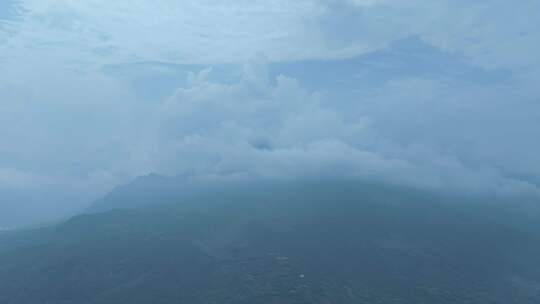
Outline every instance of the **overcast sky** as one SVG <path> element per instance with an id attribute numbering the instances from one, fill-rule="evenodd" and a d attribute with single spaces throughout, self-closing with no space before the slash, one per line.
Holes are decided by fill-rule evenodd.
<path id="1" fill-rule="evenodd" d="M 144 174 L 188 175 L 197 178 L 249 179 L 264 178 L 291 179 L 322 177 L 350 177 L 453 192 L 509 196 L 540 196 L 540 16 L 540 0 L 509 1 L 505 0 L 260 0 L 142 0 L 120 1 L 92 0 L 0 0 L 0 227 L 45 219 L 79 209 L 116 186 Z"/>

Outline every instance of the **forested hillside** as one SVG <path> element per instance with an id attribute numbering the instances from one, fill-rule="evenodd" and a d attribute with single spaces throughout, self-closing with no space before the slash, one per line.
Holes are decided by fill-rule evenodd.
<path id="1" fill-rule="evenodd" d="M 15 304 L 188 303 L 322 303 L 538 303 L 540 299 L 540 224 L 535 208 L 524 209 L 526 204 L 509 206 L 503 202 L 476 201 L 471 198 L 446 197 L 404 188 L 346 183 L 307 183 L 292 185 L 282 184 L 229 185 L 176 203 L 82 215 L 50 228 L 0 234 L 0 303 Z"/>

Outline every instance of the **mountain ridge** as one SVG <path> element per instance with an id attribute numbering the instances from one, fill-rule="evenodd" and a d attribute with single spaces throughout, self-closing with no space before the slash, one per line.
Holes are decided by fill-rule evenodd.
<path id="1" fill-rule="evenodd" d="M 99 212 L 82 214 L 54 226 L 0 236 L 0 303 L 16 304 L 194 303 L 268 304 L 387 303 L 535 303 L 540 297 L 535 286 L 540 286 L 540 269 L 530 266 L 540 264 L 540 241 L 538 215 L 525 219 L 517 206 L 488 202 L 459 201 L 416 190 L 385 185 L 360 184 L 353 182 L 314 181 L 291 183 L 216 184 L 203 192 L 193 192 L 169 203 L 152 201 L 145 205 L 136 204 Z"/>

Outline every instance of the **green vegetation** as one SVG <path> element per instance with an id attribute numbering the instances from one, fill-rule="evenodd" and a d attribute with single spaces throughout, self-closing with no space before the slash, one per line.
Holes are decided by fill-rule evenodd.
<path id="1" fill-rule="evenodd" d="M 149 206 L 133 209 L 121 209 L 77 216 L 59 225 L 35 230 L 0 234 L 0 304 L 51 304 L 223 303 L 246 304 L 269 303 L 297 304 L 354 303 L 540 303 L 540 226 L 537 210 L 524 203 L 509 205 L 502 202 L 480 202 L 473 199 L 444 197 L 407 189 L 385 186 L 314 182 L 299 184 L 273 184 L 212 186 L 210 191 L 195 191 L 174 204 Z"/>

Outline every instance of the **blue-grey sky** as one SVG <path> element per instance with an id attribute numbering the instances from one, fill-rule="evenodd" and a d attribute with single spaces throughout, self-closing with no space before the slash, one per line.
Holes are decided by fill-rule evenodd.
<path id="1" fill-rule="evenodd" d="M 499 0 L 322 0 L 274 1 L 242 0 L 145 1 L 4 0 L 0 2 L 0 227 L 49 218 L 80 209 L 112 188 L 140 175 L 152 172 L 170 175 L 184 174 L 203 179 L 351 177 L 446 191 L 507 196 L 540 196 L 540 0 L 507 1 Z"/>

